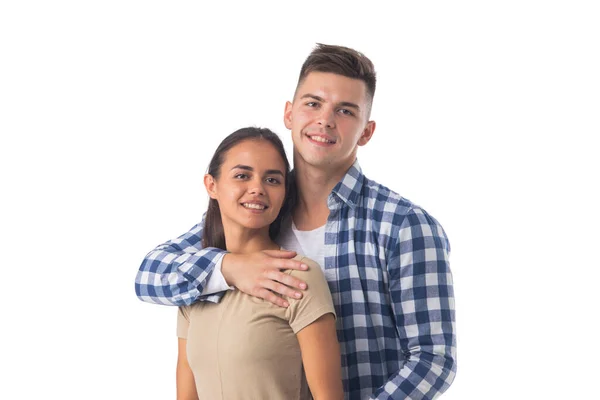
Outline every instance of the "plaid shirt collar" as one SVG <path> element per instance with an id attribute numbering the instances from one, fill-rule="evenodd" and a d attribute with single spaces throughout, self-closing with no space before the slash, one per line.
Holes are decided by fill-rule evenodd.
<path id="1" fill-rule="evenodd" d="M 362 171 L 357 159 L 356 159 L 353 164 L 342 179 L 333 189 L 328 199 L 328 206 L 330 210 L 341 208 L 341 203 L 334 200 L 334 195 L 351 208 L 355 208 L 359 201 L 361 195 L 364 178 Z"/>

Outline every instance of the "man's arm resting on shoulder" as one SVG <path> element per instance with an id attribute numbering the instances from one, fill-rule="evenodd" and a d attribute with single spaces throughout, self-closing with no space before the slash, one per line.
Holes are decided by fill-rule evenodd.
<path id="1" fill-rule="evenodd" d="M 372 399 L 382 400 L 388 399 L 432 400 L 445 391 L 452 384 L 456 371 L 456 350 L 454 298 L 451 273 L 448 260 L 450 249 L 448 240 L 442 228 L 437 221 L 418 208 L 411 211 L 405 218 L 400 228 L 398 242 L 388 264 L 390 284 L 390 293 L 402 350 L 407 360 L 397 373 L 391 376 L 387 382 L 372 395 Z"/>
<path id="2" fill-rule="evenodd" d="M 202 239 L 203 221 L 193 227 L 190 231 L 175 239 L 160 245 L 146 255 L 137 273 L 135 284 L 136 294 L 140 300 L 151 303 L 181 306 L 190 304 L 199 299 L 207 283 L 210 274 L 226 252 L 220 249 L 212 248 L 202 249 L 201 237 Z M 212 296 L 206 300 L 218 301 L 219 296 Z"/>
<path id="3" fill-rule="evenodd" d="M 229 283 L 245 293 L 261 298 L 283 307 L 287 307 L 288 303 L 275 293 L 294 298 L 302 294 L 293 288 L 305 289 L 307 285 L 302 281 L 280 271 L 284 269 L 306 270 L 308 267 L 300 261 L 289 259 L 295 256 L 295 252 L 285 251 L 264 251 L 251 254 L 228 254 L 223 250 L 215 248 L 202 249 L 202 239 L 203 221 L 195 226 L 188 232 L 178 238 L 160 245 L 145 256 L 137 274 L 135 285 L 136 293 L 140 300 L 151 303 L 180 306 L 189 305 L 198 300 L 218 302 L 223 295 L 222 291 L 230 288 Z"/>

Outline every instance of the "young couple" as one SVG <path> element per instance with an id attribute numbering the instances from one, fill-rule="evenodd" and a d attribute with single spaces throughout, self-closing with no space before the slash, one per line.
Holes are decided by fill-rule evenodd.
<path id="1" fill-rule="evenodd" d="M 146 256 L 136 277 L 136 293 L 142 301 L 181 306 L 178 315 L 179 356 L 177 370 L 178 398 L 273 399 L 333 399 L 433 399 L 445 391 L 454 380 L 456 349 L 452 279 L 448 262 L 449 242 L 440 224 L 424 210 L 362 174 L 356 155 L 358 146 L 366 145 L 375 131 L 375 122 L 369 119 L 376 83 L 374 65 L 362 54 L 346 47 L 318 45 L 303 64 L 293 101 L 285 104 L 284 125 L 291 130 L 294 147 L 294 171 L 291 177 L 283 148 L 277 136 L 265 129 L 244 128 L 225 138 L 215 153 L 204 182 L 211 199 L 204 220 L 182 236 L 157 247 Z"/>

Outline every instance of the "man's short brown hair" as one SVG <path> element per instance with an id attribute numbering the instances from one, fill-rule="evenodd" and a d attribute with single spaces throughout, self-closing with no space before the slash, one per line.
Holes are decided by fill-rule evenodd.
<path id="1" fill-rule="evenodd" d="M 300 73 L 296 90 L 311 72 L 323 72 L 332 73 L 350 78 L 361 80 L 365 83 L 368 97 L 369 109 L 370 110 L 376 87 L 376 73 L 372 62 L 363 54 L 351 48 L 340 46 L 321 44 L 319 43 L 309 55 L 302 66 Z"/>

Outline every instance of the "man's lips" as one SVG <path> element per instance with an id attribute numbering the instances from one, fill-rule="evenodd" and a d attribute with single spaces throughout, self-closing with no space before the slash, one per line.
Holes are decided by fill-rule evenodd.
<path id="1" fill-rule="evenodd" d="M 316 142 L 326 144 L 335 144 L 336 140 L 332 137 L 328 135 L 320 133 L 306 133 L 305 135 L 310 139 Z"/>

